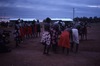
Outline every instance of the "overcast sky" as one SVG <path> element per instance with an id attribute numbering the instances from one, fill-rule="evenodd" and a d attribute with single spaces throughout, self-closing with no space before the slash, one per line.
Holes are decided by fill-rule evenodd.
<path id="1" fill-rule="evenodd" d="M 5 16 L 17 18 L 35 18 L 42 19 L 47 17 L 56 18 L 66 18 L 64 17 L 68 18 L 72 18 L 73 16 L 73 8 L 75 8 L 75 17 L 78 17 L 76 16 L 80 17 L 85 16 L 89 17 L 92 16 L 90 17 L 96 16 L 100 17 L 100 0 L 0 0 L 0 16 Z"/>

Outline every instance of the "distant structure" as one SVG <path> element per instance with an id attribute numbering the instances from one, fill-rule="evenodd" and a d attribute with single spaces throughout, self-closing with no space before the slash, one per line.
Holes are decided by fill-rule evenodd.
<path id="1" fill-rule="evenodd" d="M 74 20 L 70 18 L 52 18 L 50 19 L 54 22 L 58 21 L 67 22 L 72 22 Z"/>
<path id="2" fill-rule="evenodd" d="M 33 18 L 10 18 L 10 21 L 15 21 L 19 19 L 25 21 L 32 21 L 37 19 Z"/>
<path id="3" fill-rule="evenodd" d="M 63 23 L 69 24 L 67 23 L 72 23 L 73 21 L 73 19 L 69 18 L 51 18 L 52 23 L 65 22 Z"/>
<path id="4" fill-rule="evenodd" d="M 73 23 L 73 19 L 69 18 L 51 18 L 52 23 L 56 24 L 60 22 L 61 23 L 66 24 L 64 25 L 72 24 Z"/>
<path id="5" fill-rule="evenodd" d="M 24 21 L 25 23 L 26 21 L 30 22 L 34 20 L 37 21 L 37 19 L 35 18 L 10 18 L 10 22 L 13 22 L 18 20 L 19 19 Z M 44 20 L 39 20 L 39 22 L 42 22 Z"/>
<path id="6" fill-rule="evenodd" d="M 75 8 L 73 8 L 73 20 L 74 22 L 75 14 Z"/>
<path id="7" fill-rule="evenodd" d="M 10 20 L 10 18 L 8 17 L 0 17 L 0 22 L 9 22 Z"/>
<path id="8" fill-rule="evenodd" d="M 32 21 L 37 19 L 35 18 L 20 18 L 21 20 L 26 21 Z"/>

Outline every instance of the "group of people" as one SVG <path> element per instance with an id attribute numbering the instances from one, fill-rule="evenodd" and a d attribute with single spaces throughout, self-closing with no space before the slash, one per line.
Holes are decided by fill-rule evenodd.
<path id="1" fill-rule="evenodd" d="M 65 51 L 65 49 L 67 49 L 66 54 L 68 55 L 71 50 L 73 53 L 74 47 L 74 45 L 76 45 L 75 48 L 75 53 L 79 52 L 78 51 L 79 45 L 79 34 L 78 29 L 74 26 L 76 25 L 65 26 L 60 24 L 56 25 L 52 25 L 51 27 L 50 23 L 46 24 L 48 23 L 44 24 L 44 30 L 41 38 L 41 42 L 44 46 L 43 54 L 49 55 L 49 51 L 52 46 L 52 49 L 54 53 L 55 53 L 59 52 L 57 51 L 59 46 L 60 48 L 61 46 L 62 50 L 63 54 Z"/>
<path id="2" fill-rule="evenodd" d="M 34 38 L 39 37 L 40 37 L 41 27 L 38 19 L 37 21 L 33 20 L 32 22 L 26 22 L 19 20 L 20 21 L 16 21 L 14 33 L 14 35 L 16 43 L 16 47 L 18 47 L 21 41 L 22 43 L 24 39 Z"/>
<path id="3" fill-rule="evenodd" d="M 88 22 L 79 22 L 75 24 L 75 25 L 78 30 L 79 35 L 81 38 L 81 40 L 87 40 L 87 27 L 91 27 L 86 23 Z"/>
<path id="4" fill-rule="evenodd" d="M 10 52 L 11 50 L 9 46 L 8 45 L 10 42 L 9 37 L 10 39 L 10 31 L 0 29 L 0 53 L 5 52 Z"/>
<path id="5" fill-rule="evenodd" d="M 57 51 L 60 46 L 62 49 L 62 53 L 64 53 L 66 48 L 67 51 L 66 52 L 67 56 L 71 50 L 72 53 L 74 51 L 76 53 L 78 52 L 79 44 L 79 37 L 80 35 L 82 40 L 84 38 L 84 34 L 83 36 L 84 33 L 86 37 L 87 35 L 86 23 L 79 23 L 75 24 L 65 25 L 63 21 L 63 23 L 60 22 L 56 24 L 51 24 L 50 20 L 48 18 L 44 23 L 44 32 L 43 30 L 42 35 L 40 35 L 41 31 L 41 26 L 38 19 L 37 21 L 35 20 L 34 20 L 31 22 L 24 22 L 24 21 L 19 19 L 19 20 L 15 22 L 15 27 L 14 32 L 13 32 L 16 44 L 16 47 L 18 47 L 20 43 L 24 41 L 26 39 L 34 38 L 39 37 L 41 37 L 41 42 L 44 46 L 43 54 L 49 55 L 50 48 L 52 48 L 52 50 L 54 53 L 58 53 L 58 51 Z M 75 44 L 75 48 L 74 50 L 74 46 Z M 87 40 L 87 37 L 86 38 Z"/>
<path id="6" fill-rule="evenodd" d="M 9 25 L 9 23 L 7 22 L 2 22 L 4 21 L 0 22 L 0 26 L 3 27 L 8 27 Z"/>

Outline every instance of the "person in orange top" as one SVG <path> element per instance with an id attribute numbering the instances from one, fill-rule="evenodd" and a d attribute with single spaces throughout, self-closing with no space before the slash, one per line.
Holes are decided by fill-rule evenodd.
<path id="1" fill-rule="evenodd" d="M 25 24 L 24 29 L 25 39 L 27 36 L 27 28 Z"/>
<path id="2" fill-rule="evenodd" d="M 28 28 L 29 37 L 32 38 L 32 30 L 31 23 L 29 23 Z"/>
<path id="3" fill-rule="evenodd" d="M 20 39 L 23 43 L 24 36 L 25 36 L 24 32 L 23 23 L 21 23 L 23 22 L 19 23 L 19 27 L 20 25 L 19 30 Z"/>
<path id="4" fill-rule="evenodd" d="M 20 27 L 19 31 L 20 29 L 20 36 L 22 40 L 24 37 L 24 32 L 23 27 Z"/>
<path id="5" fill-rule="evenodd" d="M 69 54 L 70 42 L 69 33 L 65 28 L 64 31 L 61 33 L 60 38 L 58 42 L 58 46 L 62 47 L 62 48 L 63 53 L 66 47 L 67 49 L 67 56 Z"/>

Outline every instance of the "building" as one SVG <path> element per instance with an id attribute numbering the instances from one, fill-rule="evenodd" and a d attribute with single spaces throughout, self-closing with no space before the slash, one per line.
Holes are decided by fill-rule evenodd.
<path id="1" fill-rule="evenodd" d="M 73 19 L 69 18 L 51 18 L 52 22 L 55 23 L 62 22 L 60 23 L 65 23 L 65 25 L 67 25 L 73 23 Z"/>
<path id="2" fill-rule="evenodd" d="M 0 17 L 0 22 L 9 22 L 10 20 L 10 18 L 8 17 Z"/>

